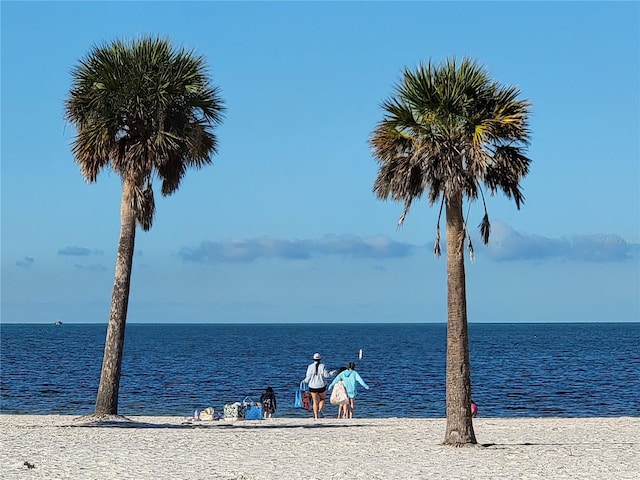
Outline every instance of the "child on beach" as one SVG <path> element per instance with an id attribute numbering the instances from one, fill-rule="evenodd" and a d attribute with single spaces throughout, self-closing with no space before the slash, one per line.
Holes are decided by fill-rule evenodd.
<path id="1" fill-rule="evenodd" d="M 337 382 L 342 381 L 347 391 L 347 394 L 349 398 L 348 409 L 348 418 L 353 418 L 353 413 L 355 409 L 355 402 L 357 387 L 356 382 L 366 389 L 369 390 L 368 386 L 361 377 L 355 370 L 356 366 L 354 362 L 349 362 L 346 370 L 336 376 L 329 386 L 330 390 Z"/>
<path id="2" fill-rule="evenodd" d="M 264 418 L 272 418 L 275 411 L 277 407 L 276 397 L 272 387 L 268 386 L 265 391 L 261 396 L 260 399 L 263 409 L 263 414 Z"/>
<path id="3" fill-rule="evenodd" d="M 337 418 L 348 418 L 348 413 L 349 407 L 348 403 L 345 403 L 338 405 L 338 411 Z M 347 370 L 347 366 L 342 366 L 338 371 L 338 375 L 344 371 Z"/>

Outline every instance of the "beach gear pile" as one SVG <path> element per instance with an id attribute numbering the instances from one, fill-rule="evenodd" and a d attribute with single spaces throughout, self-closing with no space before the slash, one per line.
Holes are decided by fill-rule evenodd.
<path id="1" fill-rule="evenodd" d="M 255 402 L 249 397 L 245 397 L 241 402 L 237 402 L 225 404 L 222 413 L 218 412 L 212 407 L 208 407 L 201 411 L 196 409 L 192 418 L 186 419 L 193 421 L 232 420 L 263 420 L 264 410 L 261 402 Z"/>

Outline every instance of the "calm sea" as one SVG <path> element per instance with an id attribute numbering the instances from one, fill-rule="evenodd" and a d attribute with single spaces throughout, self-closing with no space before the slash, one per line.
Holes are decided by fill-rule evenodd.
<path id="1" fill-rule="evenodd" d="M 278 398 L 278 417 L 305 416 L 309 413 L 292 408 L 295 390 L 314 352 L 319 351 L 328 367 L 335 368 L 354 360 L 361 375 L 371 388 L 359 390 L 356 415 L 364 417 L 443 417 L 445 413 L 445 370 L 446 326 L 442 324 L 328 324 L 316 325 L 286 324 L 260 325 L 128 324 L 127 328 L 118 413 L 125 415 L 191 415 L 194 410 L 212 406 L 219 410 L 226 404 L 249 397 L 256 400 L 266 386 L 273 386 Z M 473 395 L 482 417 L 521 417 L 640 416 L 640 323 L 567 324 L 471 324 L 469 328 Z M 107 325 L 97 324 L 30 325 L 26 324 L 1 324 L 0 405 L 1 413 L 82 415 L 93 411 L 99 378 Z M 329 406 L 331 414 L 337 407 Z"/>

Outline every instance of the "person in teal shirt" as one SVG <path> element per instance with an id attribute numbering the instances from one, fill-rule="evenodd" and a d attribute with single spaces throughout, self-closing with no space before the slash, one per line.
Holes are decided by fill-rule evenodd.
<path id="1" fill-rule="evenodd" d="M 357 382 L 368 391 L 369 387 L 364 381 L 355 369 L 356 366 L 354 362 L 348 362 L 347 369 L 337 375 L 331 383 L 328 388 L 332 389 L 334 385 L 340 381 L 342 381 L 349 397 L 348 412 L 348 418 L 353 418 L 353 413 L 355 409 L 355 400 L 357 392 Z"/>

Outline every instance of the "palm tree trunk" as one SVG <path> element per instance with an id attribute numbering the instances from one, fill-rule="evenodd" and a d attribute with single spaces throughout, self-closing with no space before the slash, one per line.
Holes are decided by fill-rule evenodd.
<path id="1" fill-rule="evenodd" d="M 471 394 L 471 385 L 467 319 L 464 255 L 465 232 L 462 207 L 462 193 L 458 193 L 446 201 L 446 234 L 447 256 L 447 305 L 448 309 L 447 328 L 446 377 L 446 412 L 447 422 L 444 444 L 459 446 L 477 443 L 474 432 L 470 408 Z"/>
<path id="2" fill-rule="evenodd" d="M 114 284 L 112 294 L 112 299 L 100 380 L 94 414 L 99 415 L 118 415 L 118 401 L 128 303 L 135 238 L 136 219 L 134 214 L 131 195 L 132 189 L 132 182 L 125 179 L 121 203 L 121 228 L 117 255 Z"/>

